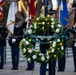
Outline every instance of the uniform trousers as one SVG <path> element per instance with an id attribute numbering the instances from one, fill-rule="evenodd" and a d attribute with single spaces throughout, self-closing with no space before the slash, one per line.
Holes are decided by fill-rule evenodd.
<path id="1" fill-rule="evenodd" d="M 13 68 L 18 68 L 19 60 L 19 47 L 15 46 L 17 47 L 11 47 L 12 59 L 12 64 Z"/>
<path id="2" fill-rule="evenodd" d="M 75 44 L 76 42 L 74 40 L 72 43 L 72 47 L 73 55 L 74 65 L 74 69 L 76 72 L 76 48 Z"/>
<path id="3" fill-rule="evenodd" d="M 65 70 L 66 60 L 65 51 L 67 47 L 67 44 L 65 44 L 64 47 L 64 53 L 63 57 L 59 58 L 58 61 L 58 70 L 60 71 L 64 71 Z"/>
<path id="4" fill-rule="evenodd" d="M 65 70 L 65 66 L 66 62 L 65 51 L 64 54 L 62 58 L 58 59 L 58 70 L 60 71 L 64 71 Z"/>
<path id="5" fill-rule="evenodd" d="M 55 72 L 56 60 L 52 60 L 54 61 L 49 61 L 49 75 L 55 75 Z M 46 70 L 47 63 L 41 63 L 40 66 L 40 75 L 46 75 L 46 71 L 47 69 Z M 40 44 L 40 49 L 41 53 L 45 53 L 47 51 L 45 50 L 49 48 L 49 44 Z"/>
<path id="6" fill-rule="evenodd" d="M 48 72 L 49 70 L 49 75 L 55 75 L 55 70 L 56 64 L 56 60 L 52 60 L 54 61 L 50 61 L 49 64 L 49 69 Z M 46 70 L 47 63 L 41 63 L 40 68 L 40 75 L 46 75 L 46 72 L 47 68 Z"/>
<path id="7" fill-rule="evenodd" d="M 28 68 L 30 70 L 34 69 L 34 61 L 30 61 L 32 62 L 27 62 Z"/>
<path id="8" fill-rule="evenodd" d="M 3 68 L 4 66 L 4 46 L 0 46 L 0 68 Z"/>

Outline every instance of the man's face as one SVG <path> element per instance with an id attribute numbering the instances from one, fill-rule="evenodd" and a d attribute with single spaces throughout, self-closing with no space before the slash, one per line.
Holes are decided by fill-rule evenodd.
<path id="1" fill-rule="evenodd" d="M 15 22 L 15 25 L 18 25 L 19 22 Z"/>

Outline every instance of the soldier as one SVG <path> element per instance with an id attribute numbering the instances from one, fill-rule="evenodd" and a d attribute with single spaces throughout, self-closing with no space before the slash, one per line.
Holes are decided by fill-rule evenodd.
<path id="1" fill-rule="evenodd" d="M 73 35 L 72 48 L 73 54 L 74 66 L 74 72 L 76 72 L 76 24 L 74 25 L 70 28 L 70 31 Z"/>
<path id="2" fill-rule="evenodd" d="M 6 44 L 6 39 L 8 31 L 7 30 L 3 25 L 3 20 L 4 19 L 0 20 L 0 69 L 3 69 L 4 67 L 4 47 Z"/>
<path id="3" fill-rule="evenodd" d="M 74 25 L 70 28 L 70 31 L 73 35 L 72 47 L 73 55 L 74 67 L 74 72 L 76 72 L 76 0 L 74 0 L 73 3 L 73 8 L 75 11 L 75 13 L 74 20 L 71 21 L 74 21 Z"/>
<path id="4" fill-rule="evenodd" d="M 67 29 L 71 27 L 74 23 L 74 18 L 75 12 L 76 11 L 72 10 L 72 1 L 71 3 L 69 2 L 68 1 L 70 0 L 63 0 L 64 2 L 67 1 L 67 5 L 68 9 L 69 17 L 69 21 L 68 19 L 64 19 L 68 21 L 68 24 L 65 26 L 63 26 L 64 30 L 66 36 L 69 37 L 69 33 Z M 65 40 L 64 38 L 65 42 L 64 40 L 64 56 L 60 59 L 58 61 L 58 71 L 64 72 L 65 70 L 66 60 L 65 51 L 67 47 L 67 43 L 66 42 L 70 39 Z M 58 7 L 58 9 L 56 13 L 56 17 L 58 21 L 59 19 L 59 11 L 60 7 Z"/>
<path id="5" fill-rule="evenodd" d="M 55 75 L 55 72 L 56 60 L 52 60 L 54 61 L 50 61 L 49 64 L 49 75 Z M 46 69 L 47 63 L 41 63 L 40 66 L 40 75 L 46 75 Z M 40 44 L 40 49 L 41 53 L 44 53 L 44 55 L 46 51 L 49 47 L 49 44 Z M 46 39 L 42 40 L 45 41 L 46 41 Z"/>
<path id="6" fill-rule="evenodd" d="M 12 62 L 12 70 L 18 70 L 19 60 L 19 43 L 22 38 L 23 32 L 23 31 L 20 26 L 19 23 L 20 19 L 16 18 L 14 28 L 14 33 L 13 34 L 9 36 L 9 45 L 11 46 L 11 50 Z"/>
<path id="7" fill-rule="evenodd" d="M 48 68 L 49 74 L 50 75 L 55 75 L 55 70 L 56 64 L 56 60 L 52 60 L 54 61 L 50 61 L 48 62 L 49 66 L 49 70 Z M 47 67 L 47 63 L 43 62 L 45 63 L 41 63 L 40 66 L 40 75 L 46 75 L 46 69 L 47 71 L 46 65 Z M 40 43 L 40 49 L 41 53 L 45 54 L 47 49 L 49 48 L 49 44 L 45 43 L 41 44 L 43 43 Z M 47 42 L 47 39 L 43 39 L 42 41 L 40 38 L 40 41 L 45 42 Z M 52 35 L 53 35 L 53 33 L 50 29 L 50 33 L 47 34 Z M 50 14 L 53 18 L 54 13 L 50 13 Z M 37 34 L 41 35 L 44 33 L 41 32 Z M 53 39 L 55 38 L 51 38 L 51 42 Z"/>

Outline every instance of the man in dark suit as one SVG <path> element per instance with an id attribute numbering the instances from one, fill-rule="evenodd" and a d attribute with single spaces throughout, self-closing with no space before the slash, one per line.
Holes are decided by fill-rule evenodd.
<path id="1" fill-rule="evenodd" d="M 3 21 L 4 23 L 3 19 L 1 20 L 0 21 L 0 69 L 3 69 L 4 67 L 4 47 L 6 44 L 6 39 L 8 31 L 7 30 L 3 25 Z"/>
<path id="2" fill-rule="evenodd" d="M 9 45 L 11 46 L 11 50 L 12 60 L 12 70 L 18 70 L 19 60 L 19 43 L 21 40 L 23 35 L 23 31 L 20 26 L 19 23 L 20 19 L 16 18 L 14 28 L 14 30 L 13 34 L 9 36 Z"/>

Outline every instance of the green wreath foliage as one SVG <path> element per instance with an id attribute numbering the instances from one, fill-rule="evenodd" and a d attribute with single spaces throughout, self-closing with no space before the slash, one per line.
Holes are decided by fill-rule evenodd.
<path id="1" fill-rule="evenodd" d="M 38 38 L 41 40 L 43 40 L 39 42 L 39 43 L 43 43 L 41 42 L 45 39 L 46 39 L 49 44 L 49 48 L 47 49 L 45 53 L 41 53 L 40 50 L 35 49 L 33 43 L 33 41 L 34 43 L 33 38 L 30 37 L 30 35 L 34 35 L 39 36 L 39 35 L 43 37 L 44 36 L 50 36 L 53 35 L 51 36 L 55 35 L 58 36 L 62 34 L 63 32 L 63 28 L 57 20 L 49 15 L 47 17 L 43 16 L 41 16 L 37 18 L 34 19 L 30 26 L 27 30 L 27 33 L 23 36 L 26 36 L 21 40 L 20 44 L 20 48 L 22 51 L 24 58 L 25 56 L 30 63 L 32 60 L 33 60 L 40 63 L 47 62 L 48 62 L 54 59 L 58 59 L 58 58 L 63 56 L 64 54 L 64 39 L 62 38 L 57 37 L 52 40 L 50 39 L 52 38 L 46 38 L 47 37 L 43 38 Z"/>

